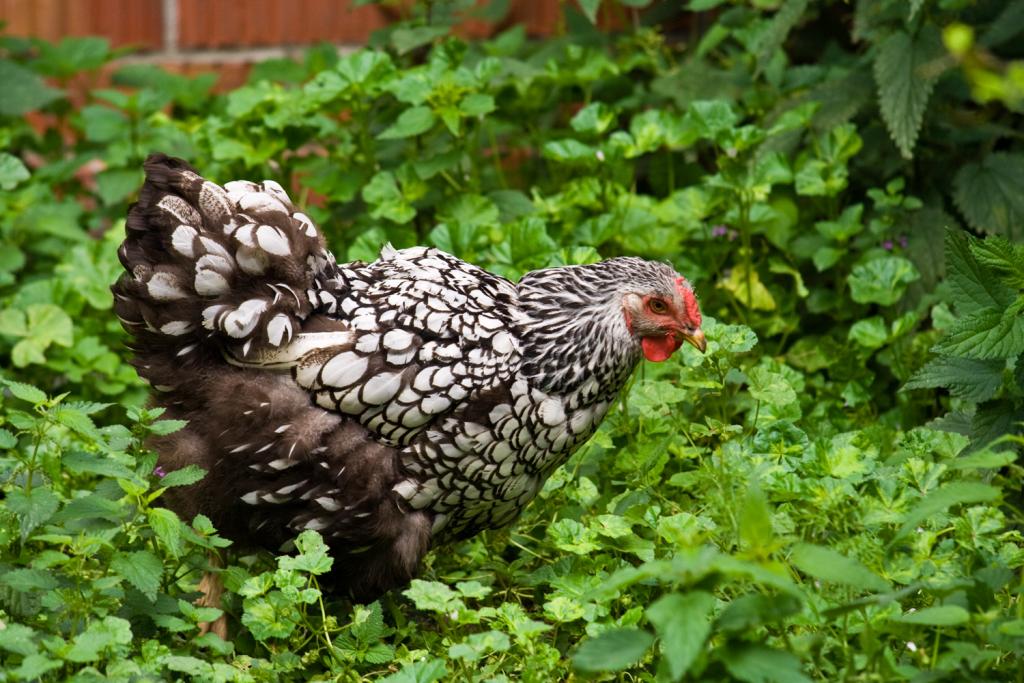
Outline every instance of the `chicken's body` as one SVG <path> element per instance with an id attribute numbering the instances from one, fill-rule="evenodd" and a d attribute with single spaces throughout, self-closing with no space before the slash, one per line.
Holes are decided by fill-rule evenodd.
<path id="1" fill-rule="evenodd" d="M 186 517 L 202 511 L 229 537 L 275 549 L 306 528 L 320 531 L 336 556 L 334 580 L 362 599 L 409 581 L 429 546 L 510 523 L 537 493 L 547 476 L 592 434 L 642 356 L 663 361 L 685 339 L 703 348 L 699 311 L 690 286 L 668 266 L 632 258 L 530 272 L 517 285 L 433 248 L 384 249 L 375 263 L 336 264 L 310 220 L 295 210 L 277 183 L 230 183 L 223 189 L 201 178 L 184 163 L 158 154 L 147 161 L 147 182 L 130 214 L 120 257 L 128 272 L 114 287 L 117 314 L 134 338 L 135 366 L 157 391 L 157 402 L 189 426 L 155 443 L 165 470 L 196 463 L 210 472 L 200 484 L 178 492 L 170 503 Z M 655 316 L 652 295 L 672 310 Z"/>

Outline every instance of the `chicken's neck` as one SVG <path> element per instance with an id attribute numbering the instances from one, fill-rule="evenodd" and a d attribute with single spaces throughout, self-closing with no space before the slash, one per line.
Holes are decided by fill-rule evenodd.
<path id="1" fill-rule="evenodd" d="M 641 357 L 639 343 L 627 327 L 622 308 L 622 295 L 616 277 L 619 265 L 614 260 L 592 265 L 555 268 L 531 272 L 524 276 L 517 286 L 521 308 L 528 318 L 521 336 L 522 374 L 536 389 L 565 397 L 570 405 L 576 407 L 613 399 L 624 385 Z"/>

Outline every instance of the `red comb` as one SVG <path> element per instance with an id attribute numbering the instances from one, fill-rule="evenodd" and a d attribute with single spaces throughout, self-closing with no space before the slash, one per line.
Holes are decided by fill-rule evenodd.
<path id="1" fill-rule="evenodd" d="M 702 322 L 702 318 L 697 300 L 685 278 L 680 277 L 675 280 L 677 289 L 683 301 L 687 316 L 698 328 Z"/>

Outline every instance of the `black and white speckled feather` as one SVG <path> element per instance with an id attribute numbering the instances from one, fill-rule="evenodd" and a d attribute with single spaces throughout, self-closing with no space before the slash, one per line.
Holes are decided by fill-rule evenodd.
<path id="1" fill-rule="evenodd" d="M 116 311 L 133 338 L 136 365 L 170 415 L 189 420 L 186 429 L 155 442 L 165 468 L 197 463 L 211 472 L 199 485 L 173 492 L 172 506 L 186 516 L 203 511 L 227 534 L 242 541 L 276 548 L 304 529 L 318 529 L 333 548 L 338 585 L 365 599 L 409 580 L 430 545 L 510 523 L 539 490 L 547 476 L 593 433 L 646 349 L 646 336 L 655 339 L 651 359 L 667 358 L 683 337 L 703 347 L 699 314 L 691 288 L 668 266 L 632 258 L 532 272 L 515 284 L 433 248 L 384 249 L 375 263 L 336 264 L 314 225 L 273 181 L 229 183 L 223 188 L 203 179 L 182 161 L 156 155 L 146 162 L 147 182 L 129 216 L 120 258 L 127 271 L 114 287 Z M 649 296 L 662 298 L 682 325 L 677 329 L 644 311 Z"/>

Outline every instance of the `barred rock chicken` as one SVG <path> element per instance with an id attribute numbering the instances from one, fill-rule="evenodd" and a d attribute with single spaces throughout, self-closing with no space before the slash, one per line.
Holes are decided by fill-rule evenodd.
<path id="1" fill-rule="evenodd" d="M 134 364 L 170 417 L 188 420 L 187 428 L 153 443 L 166 471 L 197 463 L 209 474 L 192 488 L 171 490 L 169 504 L 187 519 L 204 512 L 229 539 L 276 550 L 306 528 L 320 531 L 333 552 L 335 587 L 363 600 L 409 582 L 430 546 L 511 523 L 555 469 L 592 434 L 641 358 L 663 362 L 686 341 L 705 351 L 700 311 L 690 284 L 669 266 L 630 257 L 530 272 L 515 284 L 434 248 L 383 249 L 377 262 L 337 264 L 310 218 L 295 209 L 279 183 L 236 181 L 221 187 L 204 179 L 182 161 L 157 154 L 145 161 L 146 181 L 128 217 L 120 259 L 127 271 L 113 287 L 117 314 L 133 338 Z"/>

